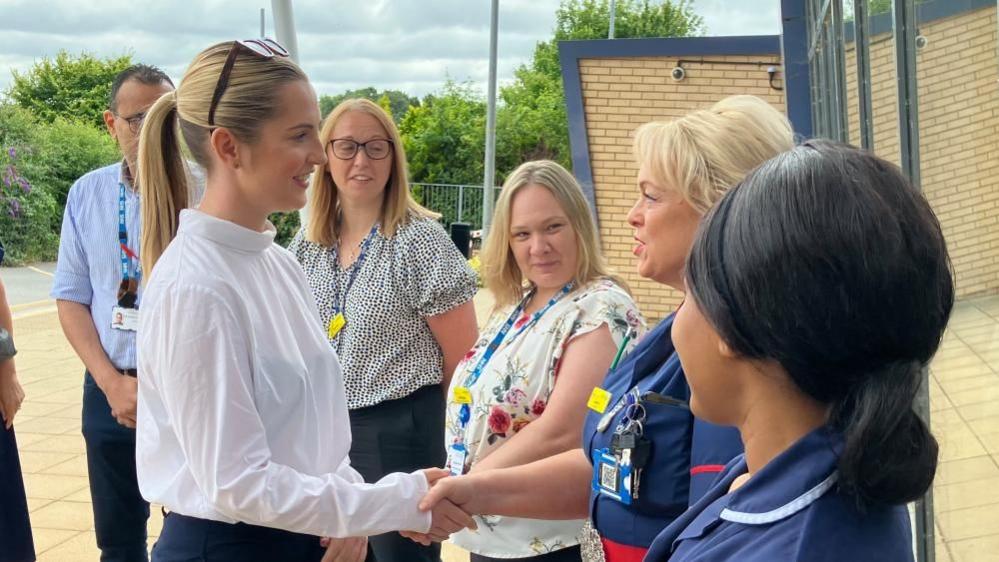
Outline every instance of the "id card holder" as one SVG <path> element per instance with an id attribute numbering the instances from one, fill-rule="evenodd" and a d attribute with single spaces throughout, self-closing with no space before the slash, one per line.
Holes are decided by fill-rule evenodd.
<path id="1" fill-rule="evenodd" d="M 115 306 L 112 310 L 111 323 L 111 328 L 117 330 L 133 332 L 137 330 L 139 314 L 139 309 L 119 306 Z"/>
<path id="2" fill-rule="evenodd" d="M 464 473 L 464 469 L 467 456 L 467 448 L 462 444 L 453 444 L 448 449 L 448 469 L 451 476 L 460 476 Z"/>
<path id="3" fill-rule="evenodd" d="M 346 320 L 344 316 L 341 312 L 337 312 L 331 319 L 328 326 L 328 338 L 333 340 L 337 336 L 346 324 Z"/>
<path id="4" fill-rule="evenodd" d="M 631 486 L 632 466 L 628 463 L 621 463 L 608 448 L 603 448 L 592 451 L 593 477 L 590 488 L 602 496 L 608 497 L 625 505 L 631 505 L 632 501 Z"/>

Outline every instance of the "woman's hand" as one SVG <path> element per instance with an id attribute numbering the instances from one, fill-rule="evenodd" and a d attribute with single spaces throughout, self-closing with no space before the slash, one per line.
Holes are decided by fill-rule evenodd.
<path id="1" fill-rule="evenodd" d="M 25 396 L 22 388 L 17 378 L 13 359 L 8 359 L 0 363 L 0 414 L 5 428 L 9 430 L 13 425 L 14 417 L 20 408 Z"/>
<path id="2" fill-rule="evenodd" d="M 450 489 L 449 482 L 461 478 L 449 478 L 447 470 L 434 468 L 425 470 L 424 472 L 431 487 L 429 492 L 420 503 L 420 511 L 430 511 L 432 516 L 431 529 L 426 533 L 421 533 L 409 531 L 401 531 L 401 535 L 424 545 L 428 545 L 432 542 L 440 542 L 447 539 L 452 534 L 465 528 L 476 530 L 477 526 L 473 518 L 456 504 L 440 494 L 431 495 L 438 487 L 445 486 L 446 489 Z M 427 497 L 433 497 L 428 503 Z"/>

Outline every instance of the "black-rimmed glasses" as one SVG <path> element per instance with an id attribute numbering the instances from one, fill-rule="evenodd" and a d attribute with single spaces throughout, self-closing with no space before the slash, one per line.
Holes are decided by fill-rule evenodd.
<path id="1" fill-rule="evenodd" d="M 116 117 L 122 119 L 127 123 L 128 127 L 132 134 L 137 135 L 140 133 L 145 117 L 145 113 L 141 113 L 130 117 L 125 117 L 115 113 L 112 114 Z"/>
<path id="2" fill-rule="evenodd" d="M 349 160 L 355 157 L 359 149 L 363 149 L 368 158 L 375 160 L 381 160 L 387 157 L 391 153 L 392 145 L 392 141 L 385 139 L 371 139 L 364 143 L 360 143 L 351 139 L 332 139 L 330 142 L 334 156 L 342 160 Z"/>
<path id="3" fill-rule="evenodd" d="M 282 46 L 272 39 L 264 38 L 260 39 L 234 40 L 219 77 L 208 112 L 208 125 L 214 127 L 214 115 L 217 107 L 228 85 L 229 79 L 238 53 L 241 49 L 262 58 L 285 57 L 289 57 L 290 53 Z"/>

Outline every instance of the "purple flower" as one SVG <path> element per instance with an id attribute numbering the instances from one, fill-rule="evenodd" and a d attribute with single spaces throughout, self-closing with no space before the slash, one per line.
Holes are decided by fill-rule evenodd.
<path id="1" fill-rule="evenodd" d="M 20 216 L 21 210 L 21 206 L 19 202 L 15 199 L 10 199 L 9 204 L 10 210 L 9 210 L 11 217 L 16 219 Z"/>
<path id="2" fill-rule="evenodd" d="M 24 193 L 26 194 L 30 193 L 31 189 L 31 185 L 26 178 L 20 177 L 17 181 L 21 188 Z"/>
<path id="3" fill-rule="evenodd" d="M 16 152 L 14 147 L 10 147 L 8 150 L 9 157 L 13 159 L 16 158 Z"/>

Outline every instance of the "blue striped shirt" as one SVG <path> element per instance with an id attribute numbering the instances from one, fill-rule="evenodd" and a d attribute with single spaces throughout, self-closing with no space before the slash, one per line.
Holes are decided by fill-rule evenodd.
<path id="1" fill-rule="evenodd" d="M 65 208 L 57 265 L 51 296 L 56 299 L 78 302 L 89 307 L 103 348 L 112 363 L 119 369 L 132 369 L 136 367 L 135 332 L 111 329 L 112 310 L 118 303 L 118 291 L 122 278 L 118 233 L 119 227 L 118 207 L 123 168 L 123 161 L 87 173 L 76 181 L 69 191 Z M 140 229 L 139 195 L 129 187 L 126 191 L 126 222 L 129 248 L 138 256 Z M 131 260 L 130 275 L 134 275 L 135 260 Z"/>
<path id="2" fill-rule="evenodd" d="M 136 368 L 135 332 L 112 329 L 112 310 L 118 303 L 118 290 L 122 280 L 121 259 L 118 234 L 119 226 L 118 207 L 120 191 L 119 182 L 124 180 L 126 187 L 126 224 L 128 235 L 128 247 L 139 256 L 140 234 L 140 210 L 138 193 L 132 190 L 123 175 L 124 161 L 88 172 L 76 181 L 69 191 L 65 208 L 57 265 L 51 296 L 55 299 L 77 302 L 89 307 L 102 346 L 110 361 L 119 369 L 131 369 Z M 203 176 L 192 166 L 195 200 L 199 200 L 203 187 Z M 137 264 L 134 259 L 130 262 L 129 274 L 134 275 Z M 138 302 L 141 303 L 142 289 L 140 285 Z"/>

